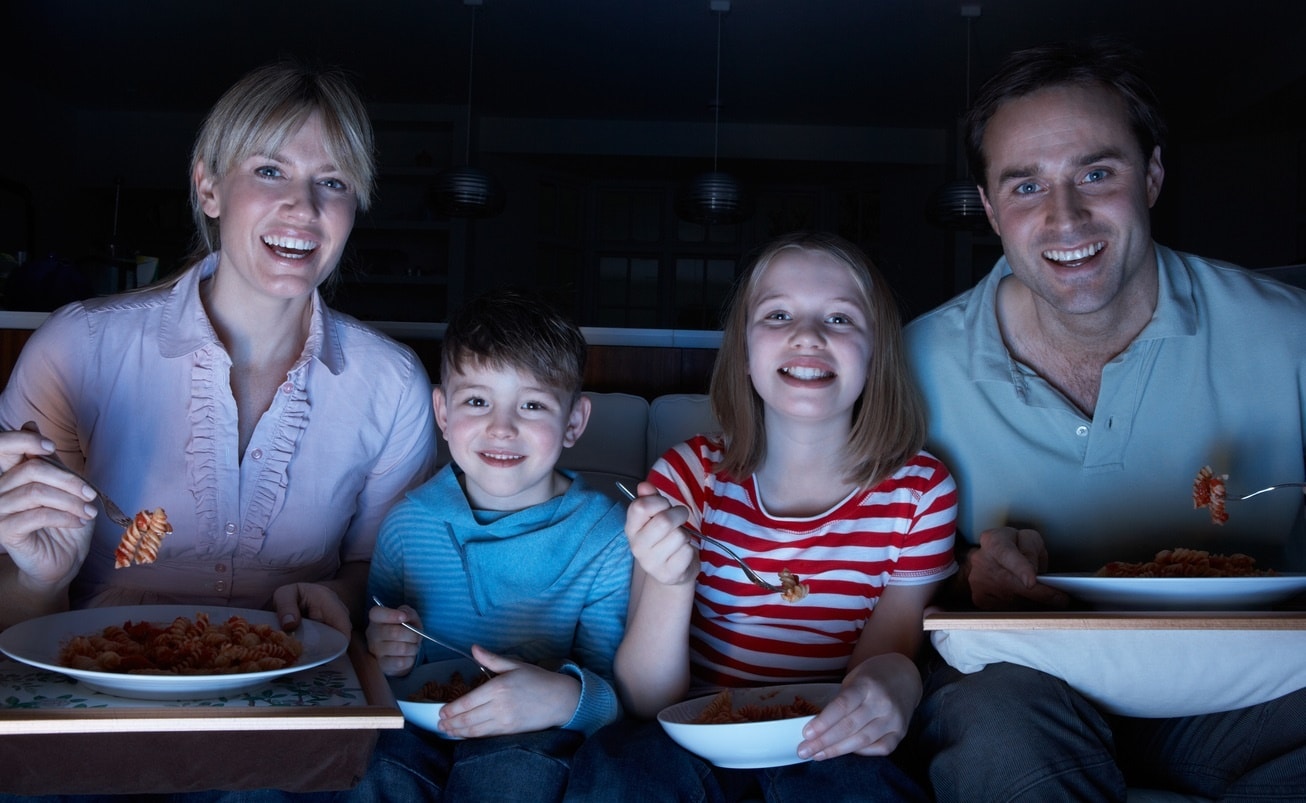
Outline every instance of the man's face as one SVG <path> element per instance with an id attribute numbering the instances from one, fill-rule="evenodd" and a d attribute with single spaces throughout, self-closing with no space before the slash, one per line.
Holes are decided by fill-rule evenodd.
<path id="1" fill-rule="evenodd" d="M 1016 278 L 1031 289 L 1042 305 L 1061 315 L 1106 313 L 1125 303 L 1132 281 L 1155 267 L 1149 213 L 1158 196 L 1164 175 L 1158 148 L 1145 159 L 1130 128 L 1123 100 L 1103 87 L 1061 86 L 1046 88 L 1005 103 L 990 120 L 984 132 L 983 148 L 988 166 L 986 186 L 982 190 L 985 207 Z"/>

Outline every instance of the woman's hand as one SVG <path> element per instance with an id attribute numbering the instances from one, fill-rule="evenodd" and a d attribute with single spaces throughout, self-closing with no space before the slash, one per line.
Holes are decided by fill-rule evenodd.
<path id="1" fill-rule="evenodd" d="M 35 423 L 28 423 L 22 430 L 0 432 L 0 552 L 7 552 L 17 571 L 16 581 L 21 589 L 40 596 L 62 593 L 79 571 L 89 551 L 94 520 L 98 511 L 94 503 L 97 493 L 81 479 L 49 463 L 30 456 L 54 454 L 56 445 L 37 431 Z"/>
<path id="2" fill-rule="evenodd" d="M 799 757 L 821 760 L 852 753 L 863 755 L 889 755 L 905 737 L 914 710 L 922 695 L 922 686 L 918 670 L 911 660 L 899 653 L 887 653 L 866 659 L 847 674 L 837 695 L 803 730 L 804 739 L 798 746 Z"/>
<path id="3" fill-rule="evenodd" d="M 369 653 L 375 656 L 382 672 L 388 676 L 402 676 L 411 671 L 420 652 L 422 638 L 401 624 L 406 622 L 419 629 L 423 627 L 415 609 L 405 605 L 395 609 L 378 605 L 369 609 L 366 636 Z"/>
<path id="4" fill-rule="evenodd" d="M 638 498 L 628 506 L 625 529 L 633 556 L 645 573 L 655 581 L 664 585 L 695 584 L 699 571 L 698 554 L 687 532 L 679 527 L 687 521 L 689 513 L 683 506 L 674 506 L 658 493 L 652 483 L 642 482 L 637 486 Z"/>
<path id="5" fill-rule="evenodd" d="M 561 726 L 570 721 L 579 702 L 581 689 L 579 681 L 571 676 L 500 656 L 474 644 L 471 650 L 477 661 L 496 674 L 494 678 L 444 706 L 440 712 L 440 729 L 449 735 L 467 738 L 521 733 Z"/>
<path id="6" fill-rule="evenodd" d="M 273 600 L 275 610 L 284 630 L 291 631 L 297 629 L 303 616 L 323 623 L 340 631 L 351 638 L 353 630 L 349 609 L 334 590 L 320 583 L 301 582 L 281 586 L 274 591 Z"/>

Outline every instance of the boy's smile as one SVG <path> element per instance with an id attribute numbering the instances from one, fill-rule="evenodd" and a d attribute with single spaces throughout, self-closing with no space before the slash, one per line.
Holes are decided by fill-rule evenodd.
<path id="1" fill-rule="evenodd" d="M 573 445 L 584 429 L 589 414 L 589 400 L 582 396 L 574 405 L 566 395 L 516 368 L 488 366 L 471 360 L 459 370 L 447 370 L 443 386 L 432 394 L 436 419 L 448 444 L 453 461 L 463 470 L 463 486 L 472 507 L 481 510 L 514 511 L 540 504 L 566 491 L 570 481 L 554 470 L 563 448 Z"/>

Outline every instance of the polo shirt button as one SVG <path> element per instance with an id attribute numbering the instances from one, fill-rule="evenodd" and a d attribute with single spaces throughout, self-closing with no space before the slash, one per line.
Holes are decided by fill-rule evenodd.
<path id="1" fill-rule="evenodd" d="M 229 522 L 225 525 L 224 530 L 227 535 L 233 535 L 236 531 L 237 527 L 234 522 Z"/>
<path id="2" fill-rule="evenodd" d="M 1081 437 L 1085 437 L 1089 432 L 1089 427 L 1085 425 L 1081 425 L 1076 428 L 1076 435 Z"/>
<path id="3" fill-rule="evenodd" d="M 214 585 L 214 590 L 218 592 L 225 592 L 227 588 L 227 584 L 225 580 L 218 580 Z"/>
<path id="4" fill-rule="evenodd" d="M 289 394 L 293 390 L 293 386 L 291 382 L 287 381 L 280 386 L 281 393 Z"/>
<path id="5" fill-rule="evenodd" d="M 256 460 L 260 460 L 263 455 L 262 449 L 254 449 L 251 454 L 252 459 Z"/>

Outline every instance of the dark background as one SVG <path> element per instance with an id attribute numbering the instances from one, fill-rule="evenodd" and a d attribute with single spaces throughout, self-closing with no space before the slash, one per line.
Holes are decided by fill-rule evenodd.
<path id="1" fill-rule="evenodd" d="M 955 234 L 929 223 L 924 211 L 933 190 L 958 175 L 955 123 L 968 97 L 1010 49 L 1086 35 L 1117 35 L 1142 48 L 1172 128 L 1165 187 L 1154 215 L 1157 239 L 1175 247 L 1260 268 L 1306 262 L 1306 4 L 1294 1 L 1241 3 L 1009 0 L 970 4 L 921 0 L 734 0 L 722 22 L 719 163 L 754 193 L 759 211 L 737 227 L 686 227 L 674 215 L 674 198 L 686 179 L 712 166 L 717 17 L 706 0 L 489 0 L 474 11 L 476 28 L 471 148 L 467 132 L 468 55 L 473 9 L 459 0 L 227 0 L 217 3 L 75 0 L 11 0 L 0 9 L 0 117 L 3 121 L 1 252 L 74 262 L 102 291 L 119 279 L 98 269 L 112 243 L 117 257 L 158 256 L 164 273 L 184 262 L 193 234 L 186 202 L 189 148 L 203 113 L 245 70 L 283 55 L 352 71 L 377 123 L 382 167 L 378 216 L 361 221 L 337 305 L 374 319 L 440 321 L 466 295 L 499 283 L 542 285 L 588 325 L 712 328 L 726 278 L 750 250 L 774 235 L 798 226 L 836 229 L 869 250 L 914 315 L 969 286 L 1001 250 L 992 235 Z M 423 203 L 431 176 L 468 156 L 503 182 L 508 200 L 503 214 L 484 220 L 441 219 Z"/>

